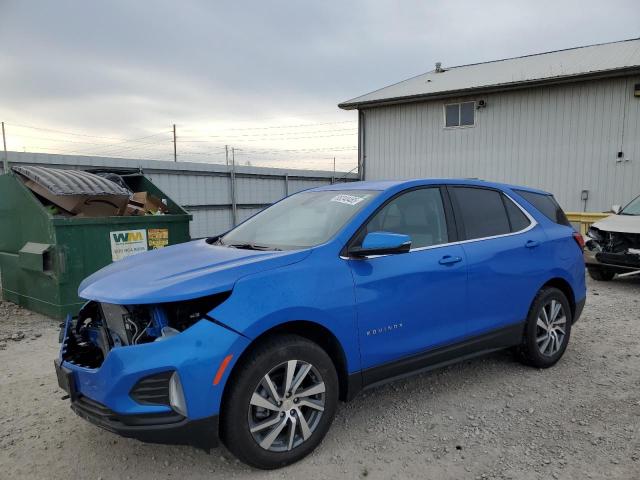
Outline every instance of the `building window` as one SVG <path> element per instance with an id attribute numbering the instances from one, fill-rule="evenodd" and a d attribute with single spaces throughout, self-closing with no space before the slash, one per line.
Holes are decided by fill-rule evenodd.
<path id="1" fill-rule="evenodd" d="M 467 127 L 475 125 L 475 102 L 464 102 L 445 105 L 445 127 Z"/>

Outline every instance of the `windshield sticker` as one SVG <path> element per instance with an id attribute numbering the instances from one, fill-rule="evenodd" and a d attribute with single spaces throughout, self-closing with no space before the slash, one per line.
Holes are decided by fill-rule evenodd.
<path id="1" fill-rule="evenodd" d="M 340 194 L 333 197 L 330 201 L 337 202 L 353 206 L 356 205 L 367 198 L 369 195 L 359 196 L 343 194 Z"/>

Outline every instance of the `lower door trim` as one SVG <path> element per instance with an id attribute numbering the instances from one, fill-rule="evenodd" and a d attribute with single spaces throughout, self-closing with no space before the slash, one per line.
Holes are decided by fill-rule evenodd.
<path id="1" fill-rule="evenodd" d="M 442 346 L 388 363 L 366 369 L 361 372 L 362 384 L 364 388 L 372 387 L 398 379 L 413 375 L 502 349 L 520 344 L 523 336 L 525 322 L 520 322 L 470 338 L 458 343 Z"/>

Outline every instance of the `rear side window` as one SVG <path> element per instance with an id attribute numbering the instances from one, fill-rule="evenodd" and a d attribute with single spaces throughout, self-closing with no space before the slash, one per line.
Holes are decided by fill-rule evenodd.
<path id="1" fill-rule="evenodd" d="M 451 187 L 450 191 L 457 206 L 457 214 L 461 216 L 466 239 L 472 239 L 488 237 L 511 233 L 510 221 L 500 192 L 482 188 L 460 187 Z"/>
<path id="2" fill-rule="evenodd" d="M 546 194 L 542 194 L 520 190 L 514 190 L 524 198 L 543 214 L 552 221 L 558 224 L 569 226 L 571 225 L 562 209 L 552 195 Z"/>

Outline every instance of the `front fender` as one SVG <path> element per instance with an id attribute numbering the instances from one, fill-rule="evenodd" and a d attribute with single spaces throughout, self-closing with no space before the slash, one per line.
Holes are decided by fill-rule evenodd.
<path id="1" fill-rule="evenodd" d="M 360 369 L 360 360 L 358 344 L 357 325 L 353 280 L 347 264 L 341 258 L 315 250 L 308 258 L 298 263 L 245 277 L 237 282 L 229 299 L 211 313 L 217 320 L 252 339 L 284 323 L 303 320 L 315 323 L 328 329 L 339 341 L 345 354 L 348 372 L 352 373 Z"/>

